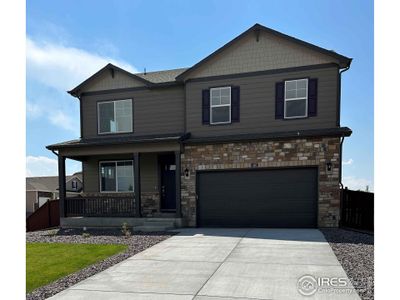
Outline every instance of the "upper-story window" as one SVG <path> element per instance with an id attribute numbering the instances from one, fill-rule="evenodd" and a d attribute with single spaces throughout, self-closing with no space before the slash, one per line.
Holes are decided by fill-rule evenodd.
<path id="1" fill-rule="evenodd" d="M 295 80 L 285 81 L 285 87 L 284 110 L 284 115 L 285 119 L 296 118 L 300 118 L 307 117 L 308 103 L 308 79 L 299 79 Z"/>
<path id="2" fill-rule="evenodd" d="M 216 88 L 210 88 L 210 124 L 220 124 L 231 123 L 231 87 L 220 87 Z"/>
<path id="3" fill-rule="evenodd" d="M 78 184 L 77 180 L 72 180 L 72 190 L 77 190 L 78 188 Z"/>
<path id="4" fill-rule="evenodd" d="M 133 130 L 132 99 L 128 99 L 126 100 L 106 101 L 98 103 L 98 134 L 117 133 L 125 133 L 134 131 Z"/>

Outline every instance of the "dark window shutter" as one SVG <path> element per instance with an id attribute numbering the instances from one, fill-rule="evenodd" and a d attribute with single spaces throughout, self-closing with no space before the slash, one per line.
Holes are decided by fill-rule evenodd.
<path id="1" fill-rule="evenodd" d="M 309 79 L 308 86 L 308 116 L 311 117 L 316 116 L 317 114 L 317 79 Z"/>
<path id="2" fill-rule="evenodd" d="M 240 87 L 238 86 L 234 86 L 232 87 L 231 88 L 231 122 L 239 122 L 240 120 Z"/>
<path id="3" fill-rule="evenodd" d="M 202 123 L 205 124 L 209 124 L 210 122 L 210 93 L 209 89 L 207 89 L 202 91 Z"/>
<path id="4" fill-rule="evenodd" d="M 284 117 L 284 82 L 278 82 L 276 83 L 275 102 L 275 119 L 283 119 Z"/>

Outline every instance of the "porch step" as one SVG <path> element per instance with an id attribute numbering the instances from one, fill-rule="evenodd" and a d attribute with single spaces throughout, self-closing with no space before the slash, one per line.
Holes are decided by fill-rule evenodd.
<path id="1" fill-rule="evenodd" d="M 91 228 L 121 228 L 122 224 L 126 223 L 130 226 L 132 226 L 134 230 L 141 230 L 141 229 L 153 231 L 163 231 L 165 230 L 183 227 L 186 225 L 182 218 L 151 218 L 115 217 L 111 218 L 111 217 L 60 217 L 60 227 L 65 228 L 84 228 L 82 227 Z"/>
<path id="2" fill-rule="evenodd" d="M 145 225 L 133 227 L 135 231 L 148 232 L 158 232 L 170 230 L 176 228 L 173 226 L 168 226 L 156 224 L 154 225 Z"/>
<path id="3" fill-rule="evenodd" d="M 134 227 L 134 230 L 146 232 L 159 231 L 165 231 L 167 230 L 176 228 L 174 219 L 170 219 L 154 218 L 153 219 L 149 218 L 144 221 L 143 225 Z"/>

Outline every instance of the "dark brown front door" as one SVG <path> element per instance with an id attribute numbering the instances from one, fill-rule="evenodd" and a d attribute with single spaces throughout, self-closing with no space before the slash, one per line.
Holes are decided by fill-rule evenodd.
<path id="1" fill-rule="evenodd" d="M 161 210 L 166 211 L 176 211 L 176 200 L 175 177 L 175 173 L 176 167 L 174 154 L 171 155 L 163 155 L 159 157 L 160 169 L 160 181 L 161 185 L 160 189 L 161 197 Z"/>

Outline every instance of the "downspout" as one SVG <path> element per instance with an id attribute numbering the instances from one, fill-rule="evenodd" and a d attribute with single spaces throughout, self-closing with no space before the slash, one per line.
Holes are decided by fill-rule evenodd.
<path id="1" fill-rule="evenodd" d="M 339 226 L 341 225 L 342 215 L 343 192 L 344 189 L 342 181 L 342 162 L 343 154 L 342 156 L 343 151 L 344 135 L 342 135 L 340 143 L 340 147 L 339 152 L 340 150 L 339 157 L 340 162 L 339 171 L 339 175 L 340 195 L 340 202 L 339 207 L 340 211 L 339 222 Z M 347 67 L 340 71 L 339 70 L 338 91 L 338 111 L 337 126 L 340 127 L 341 113 L 340 114 L 341 106 L 341 85 L 342 73 L 346 72 L 350 67 L 350 63 Z"/>
<path id="2" fill-rule="evenodd" d="M 52 154 L 55 154 L 58 158 L 59 154 L 53 150 L 50 150 L 54 153 Z"/>
<path id="3" fill-rule="evenodd" d="M 57 156 L 58 159 L 59 155 L 59 154 L 53 150 L 51 150 L 52 153 Z M 58 187 L 58 199 L 60 196 L 60 190 Z M 54 191 L 53 196 L 56 200 L 56 192 L 55 193 Z"/>
<path id="4" fill-rule="evenodd" d="M 83 124 L 82 120 L 83 122 L 82 107 L 82 102 L 81 95 L 79 95 L 75 96 L 79 99 L 80 111 L 80 137 L 82 140 L 83 136 Z"/>
<path id="5" fill-rule="evenodd" d="M 347 67 L 340 71 L 339 72 L 338 91 L 338 112 L 337 125 L 338 127 L 342 126 L 340 125 L 341 113 L 340 114 L 341 106 L 341 83 L 342 73 L 346 72 L 350 67 L 350 63 Z M 344 136 L 341 137 L 340 148 L 340 152 L 339 156 L 340 160 L 339 177 L 339 184 L 342 189 L 343 189 L 342 178 L 342 149 L 344 138 Z"/>
<path id="6" fill-rule="evenodd" d="M 342 181 L 342 155 L 344 138 L 346 137 L 342 136 L 341 138 L 340 145 L 340 153 L 339 155 L 340 159 L 339 176 L 340 194 L 339 213 L 339 227 L 341 226 L 342 218 L 342 213 L 343 197 L 344 187 Z"/>
<path id="7" fill-rule="evenodd" d="M 342 70 L 338 72 L 338 93 L 337 98 L 338 96 L 337 113 L 337 126 L 340 127 L 341 111 L 341 83 L 342 73 L 343 73 L 350 69 L 350 65 L 347 66 L 347 67 Z"/>
<path id="8" fill-rule="evenodd" d="M 341 138 L 340 145 L 340 160 L 339 177 L 339 184 L 341 188 L 342 189 L 343 189 L 342 176 L 342 154 L 344 138 L 346 137 L 342 136 Z"/>

